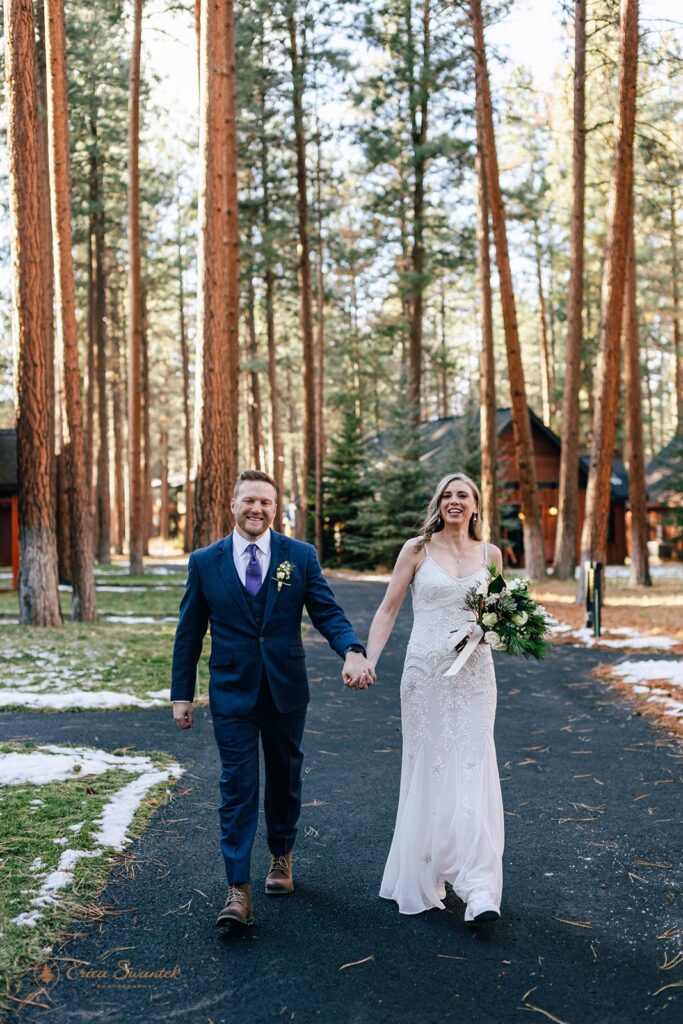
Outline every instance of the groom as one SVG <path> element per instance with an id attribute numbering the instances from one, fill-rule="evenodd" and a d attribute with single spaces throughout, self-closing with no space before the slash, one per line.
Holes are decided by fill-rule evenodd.
<path id="1" fill-rule="evenodd" d="M 362 646 L 323 576 L 314 548 L 271 530 L 278 499 L 275 482 L 264 472 L 246 469 L 237 479 L 231 504 L 236 527 L 227 537 L 190 555 L 186 588 L 181 604 L 173 654 L 171 695 L 174 719 L 181 730 L 191 728 L 197 664 L 209 623 L 212 637 L 209 694 L 214 732 L 222 763 L 220 821 L 222 850 L 228 881 L 227 899 L 216 921 L 220 927 L 254 923 L 250 882 L 250 857 L 258 819 L 259 736 L 263 750 L 265 769 L 265 814 L 271 861 L 265 885 L 267 895 L 283 895 L 293 891 L 292 854 L 301 804 L 302 739 L 309 693 L 301 631 L 304 604 L 313 624 L 344 661 L 342 676 L 347 686 L 364 689 L 376 679 Z"/>

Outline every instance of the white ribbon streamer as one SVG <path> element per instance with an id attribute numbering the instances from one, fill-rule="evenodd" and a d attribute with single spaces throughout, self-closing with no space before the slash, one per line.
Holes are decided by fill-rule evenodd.
<path id="1" fill-rule="evenodd" d="M 455 633 L 451 646 L 454 650 L 461 641 L 467 637 L 468 632 L 472 627 L 472 632 L 465 647 L 459 654 L 455 661 L 444 674 L 445 677 L 450 677 L 456 675 L 465 664 L 483 637 L 483 631 L 477 623 L 468 622 Z"/>

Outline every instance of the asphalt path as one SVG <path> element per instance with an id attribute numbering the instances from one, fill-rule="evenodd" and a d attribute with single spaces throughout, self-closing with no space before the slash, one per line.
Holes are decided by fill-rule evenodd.
<path id="1" fill-rule="evenodd" d="M 99 900 L 105 916 L 74 923 L 43 994 L 50 1009 L 26 1008 L 11 1014 L 10 1020 L 139 1022 L 145 1020 L 255 1024 L 265 1021 L 440 1024 L 446 1021 L 519 1023 L 520 1012 L 569 1024 L 681 1020 L 683 965 L 663 970 L 681 947 L 681 747 L 636 712 L 631 702 L 591 676 L 592 667 L 624 655 L 560 646 L 542 664 L 496 656 L 499 696 L 496 739 L 506 817 L 502 920 L 495 926 L 472 930 L 463 923 L 464 905 L 450 893 L 446 909 L 407 917 L 377 895 L 397 807 L 401 748 L 399 679 L 412 616 L 407 601 L 380 667 L 380 683 L 367 692 L 346 692 L 339 681 L 340 661 L 313 631 L 305 639 L 312 692 L 305 739 L 304 804 L 295 854 L 296 893 L 276 900 L 262 893 L 269 858 L 262 826 L 258 831 L 252 863 L 256 924 L 238 937 L 220 932 L 213 923 L 226 894 L 218 839 L 218 761 L 208 708 L 197 709 L 195 729 L 180 734 L 165 710 L 4 715 L 0 721 L 1 738 L 166 750 L 188 769 L 141 838 L 131 848 L 128 864 L 117 867 Z M 363 637 L 385 587 L 379 583 L 336 580 L 333 589 Z M 128 975 L 118 962 L 129 961 L 130 970 L 171 975 L 152 979 Z M 82 969 L 99 971 L 102 977 L 74 977 L 68 957 Z M 20 994 L 36 989 L 29 977 Z"/>

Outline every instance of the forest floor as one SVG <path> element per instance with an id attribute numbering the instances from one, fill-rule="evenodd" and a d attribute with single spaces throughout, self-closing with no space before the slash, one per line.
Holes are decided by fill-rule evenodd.
<path id="1" fill-rule="evenodd" d="M 462 1019 L 500 1024 L 519 1020 L 519 1009 L 566 1024 L 621 1024 L 675 1015 L 680 1010 L 683 924 L 680 903 L 681 746 L 663 715 L 657 727 L 641 715 L 643 695 L 619 693 L 595 674 L 633 662 L 633 652 L 558 643 L 544 663 L 496 657 L 499 697 L 496 739 L 506 813 L 505 886 L 501 921 L 494 929 L 470 931 L 462 924 L 463 905 L 451 894 L 444 910 L 406 918 L 376 895 L 393 827 L 400 771 L 399 677 L 411 619 L 408 601 L 380 666 L 380 683 L 365 694 L 342 690 L 338 660 L 315 632 L 305 636 L 313 695 L 305 737 L 304 804 L 296 853 L 297 892 L 289 899 L 268 902 L 260 888 L 268 857 L 260 827 L 254 853 L 257 925 L 238 938 L 219 934 L 213 921 L 225 894 L 216 809 L 219 770 L 208 708 L 198 707 L 196 729 L 183 734 L 174 727 L 168 708 L 41 714 L 8 710 L 0 718 L 0 739 L 12 749 L 30 739 L 35 744 L 79 745 L 130 754 L 153 748 L 183 766 L 184 775 L 131 846 L 116 860 L 102 892 L 88 891 L 87 908 L 63 904 L 72 918 L 57 942 L 48 909 L 31 934 L 35 967 L 11 993 L 8 1020 L 68 1021 L 106 1018 L 124 1022 L 161 1017 L 189 1022 L 333 1021 L 348 1024 L 419 1021 L 423 1024 Z M 361 635 L 365 635 L 385 584 L 335 579 L 334 590 Z M 647 654 L 664 675 L 677 662 L 668 654 Z M 85 819 L 86 811 L 76 807 L 64 817 L 64 828 Z M 23 805 L 27 831 L 36 812 L 24 793 Z M 46 842 L 33 857 L 48 855 Z M 170 658 L 170 637 L 162 641 Z"/>

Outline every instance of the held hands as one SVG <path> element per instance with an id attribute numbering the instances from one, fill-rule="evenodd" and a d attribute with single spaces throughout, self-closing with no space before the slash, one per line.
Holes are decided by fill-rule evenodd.
<path id="1" fill-rule="evenodd" d="M 172 708 L 174 721 L 179 729 L 184 730 L 192 728 L 194 724 L 193 717 L 192 702 L 177 701 L 173 703 Z"/>
<path id="2" fill-rule="evenodd" d="M 373 666 L 361 652 L 349 652 L 346 656 L 342 671 L 342 676 L 344 685 L 352 689 L 368 689 L 372 683 L 376 682 L 376 674 Z"/>

